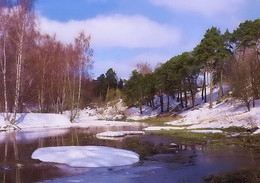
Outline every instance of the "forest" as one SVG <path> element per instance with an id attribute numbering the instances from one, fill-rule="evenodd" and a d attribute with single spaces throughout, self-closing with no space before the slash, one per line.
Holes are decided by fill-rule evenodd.
<path id="1" fill-rule="evenodd" d="M 57 40 L 54 35 L 47 35 L 41 34 L 37 26 L 38 20 L 33 8 L 33 1 L 28 1 L 24 0 L 13 4 L 9 2 L 1 6 L 0 23 L 0 65 L 1 69 L 0 78 L 1 95 L 0 102 L 1 111 L 7 113 L 12 111 L 13 116 L 8 116 L 8 120 L 14 122 L 17 112 L 30 112 L 31 110 L 39 112 L 46 112 L 61 113 L 66 109 L 72 109 L 71 121 L 74 118 L 79 108 L 84 83 L 88 80 L 88 71 L 92 64 L 92 50 L 90 47 L 90 36 L 86 36 L 84 32 L 80 32 L 72 44 L 65 44 Z"/>
<path id="2" fill-rule="evenodd" d="M 209 107 L 212 107 L 213 99 L 212 97 L 213 87 L 218 87 L 218 101 L 220 101 L 223 95 L 223 85 L 229 86 L 233 97 L 237 98 L 242 101 L 249 111 L 251 107 L 255 107 L 255 100 L 260 98 L 260 67 L 259 52 L 260 46 L 259 42 L 260 38 L 260 18 L 253 21 L 248 20 L 240 24 L 238 28 L 231 32 L 227 30 L 223 33 L 217 27 L 213 27 L 207 30 L 199 44 L 190 52 L 184 52 L 181 54 L 173 57 L 153 70 L 150 64 L 146 62 L 138 64 L 129 79 L 124 81 L 123 90 L 123 96 L 125 103 L 129 106 L 135 106 L 140 108 L 140 113 L 142 113 L 142 105 L 146 104 L 152 108 L 159 107 L 154 105 L 154 101 L 155 97 L 160 97 L 160 102 L 161 112 L 170 111 L 169 102 L 170 97 L 177 98 L 181 108 L 195 107 L 195 95 L 199 92 L 204 103 L 209 102 Z M 96 82 L 103 100 L 109 95 L 108 92 L 112 85 L 116 89 L 116 78 L 111 80 L 111 68 L 107 73 L 98 77 Z M 209 101 L 207 101 L 206 93 L 209 88 Z M 164 101 L 164 95 L 167 95 L 167 101 Z M 165 103 L 167 103 L 167 108 L 164 110 Z M 118 88 L 122 88 L 120 83 Z"/>
<path id="3" fill-rule="evenodd" d="M 116 73 L 111 67 L 106 73 L 101 75 L 96 79 L 92 79 L 89 71 L 93 65 L 92 57 L 94 52 L 91 48 L 91 37 L 80 31 L 73 44 L 66 44 L 58 41 L 54 35 L 43 34 L 39 31 L 37 16 L 33 9 L 33 1 L 23 0 L 16 4 L 1 4 L 0 17 L 0 106 L 1 112 L 13 114 L 7 116 L 9 121 L 14 121 L 18 112 L 63 113 L 64 110 L 71 110 L 71 122 L 75 117 L 79 109 L 83 108 L 93 103 L 101 103 L 110 101 L 116 98 L 123 98 L 126 105 L 139 107 L 142 114 L 142 105 L 146 104 L 153 108 L 158 107 L 154 105 L 154 98 L 159 96 L 161 112 L 170 111 L 169 102 L 170 97 L 177 98 L 181 108 L 195 107 L 195 95 L 199 92 L 204 102 L 208 102 L 212 108 L 212 98 L 213 86 L 219 86 L 219 101 L 223 94 L 223 85 L 229 85 L 233 96 L 241 100 L 246 105 L 248 110 L 254 106 L 254 101 L 260 97 L 260 63 L 259 59 L 260 19 L 246 21 L 240 24 L 238 28 L 231 32 L 227 30 L 223 33 L 216 27 L 209 28 L 200 42 L 193 50 L 173 57 L 164 63 L 158 64 L 157 68 L 153 69 L 148 62 L 140 62 L 129 79 L 125 80 L 118 78 Z M 209 102 L 206 97 L 207 88 L 210 93 Z M 163 99 L 166 94 L 169 100 Z M 164 108 L 166 102 L 168 107 Z"/>

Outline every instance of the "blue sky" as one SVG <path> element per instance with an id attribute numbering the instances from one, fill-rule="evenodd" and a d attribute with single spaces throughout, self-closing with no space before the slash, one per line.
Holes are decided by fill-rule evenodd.
<path id="1" fill-rule="evenodd" d="M 260 17 L 260 0 L 73 0 L 38 0 L 36 3 L 36 10 L 39 14 L 40 28 L 43 33 L 56 34 L 57 38 L 65 43 L 72 42 L 79 32 L 83 30 L 92 37 L 91 44 L 94 51 L 92 75 L 94 78 L 105 72 L 111 67 L 117 72 L 119 77 L 128 78 L 135 67 L 137 63 L 148 62 L 154 67 L 185 51 L 191 51 L 199 43 L 207 29 L 216 26 L 224 32 L 227 28 L 232 31 L 242 22 L 246 20 L 253 20 Z"/>

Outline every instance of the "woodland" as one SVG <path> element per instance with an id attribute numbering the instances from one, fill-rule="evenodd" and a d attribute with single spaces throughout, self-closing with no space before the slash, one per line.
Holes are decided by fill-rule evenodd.
<path id="1" fill-rule="evenodd" d="M 219 88 L 218 96 L 220 101 L 223 94 L 223 85 L 229 86 L 233 96 L 243 101 L 249 111 L 255 104 L 255 100 L 260 98 L 260 63 L 259 59 L 260 19 L 246 21 L 240 24 L 238 28 L 231 32 L 227 30 L 222 33 L 218 27 L 210 27 L 205 33 L 199 44 L 191 51 L 173 57 L 164 63 L 160 63 L 156 68 L 152 68 L 148 61 L 138 63 L 130 78 L 126 79 L 118 78 L 116 72 L 111 68 L 106 72 L 95 79 L 91 77 L 90 71 L 93 64 L 92 56 L 94 52 L 91 48 L 91 37 L 80 31 L 73 44 L 66 44 L 58 41 L 54 35 L 42 34 L 39 30 L 37 16 L 33 8 L 33 1 L 24 0 L 14 3 L 10 1 L 2 1 L 0 15 L 0 112 L 8 114 L 7 119 L 13 123 L 16 118 L 16 114 L 23 112 L 62 113 L 66 110 L 71 110 L 71 122 L 75 118 L 79 110 L 94 103 L 102 104 L 122 97 L 127 106 L 137 106 L 142 114 L 142 105 L 146 104 L 153 108 L 159 107 L 154 105 L 154 99 L 159 96 L 161 112 L 170 111 L 169 105 L 169 97 L 176 98 L 182 108 L 195 107 L 195 96 L 199 93 L 205 103 L 209 102 L 209 108 L 213 105 L 212 93 L 215 86 Z M 207 89 L 209 89 L 210 96 L 208 102 L 206 95 Z M 163 99 L 166 94 L 168 100 Z M 164 103 L 168 103 L 165 109 Z"/>

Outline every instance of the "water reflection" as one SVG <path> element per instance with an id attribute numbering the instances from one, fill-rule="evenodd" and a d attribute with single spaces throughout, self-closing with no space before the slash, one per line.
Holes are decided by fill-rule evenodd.
<path id="1" fill-rule="evenodd" d="M 139 130 L 143 128 L 142 126 L 130 126 L 112 127 L 108 126 L 106 127 L 82 128 L 49 129 L 28 129 L 20 131 L 6 132 L 0 133 L 0 178 L 0 182 L 7 183 L 27 183 L 42 180 L 49 178 L 61 177 L 74 174 L 81 174 L 89 170 L 87 169 L 77 169 L 63 165 L 59 165 L 48 163 L 43 163 L 36 160 L 31 160 L 31 155 L 33 151 L 40 147 L 57 146 L 68 146 L 91 145 L 100 145 L 117 146 L 112 143 L 107 143 L 103 140 L 98 140 L 94 134 L 110 130 L 118 131 L 125 130 Z"/>
<path id="2" fill-rule="evenodd" d="M 248 160 L 251 159 L 243 155 L 243 158 L 233 150 L 238 146 L 231 147 L 223 151 L 216 151 L 208 153 L 208 143 L 204 144 L 182 145 L 162 135 L 149 134 L 124 138 L 120 141 L 116 141 L 96 138 L 95 134 L 107 131 L 140 131 L 144 126 L 128 126 L 116 127 L 109 126 L 105 127 L 81 128 L 51 129 L 40 129 L 26 130 L 14 132 L 0 133 L 0 182 L 7 183 L 27 183 L 40 181 L 74 175 L 84 174 L 91 180 L 95 177 L 98 181 L 100 177 L 100 171 L 109 175 L 108 178 L 118 173 L 116 167 L 110 170 L 106 169 L 100 169 L 96 170 L 87 168 L 74 168 L 64 165 L 45 163 L 31 159 L 31 155 L 37 148 L 53 146 L 75 146 L 96 145 L 120 148 L 134 151 L 140 155 L 141 162 L 133 166 L 129 166 L 125 169 L 126 173 L 117 178 L 121 178 L 127 175 L 128 178 L 134 177 L 137 182 L 150 182 L 147 176 L 150 175 L 145 171 L 156 168 L 154 180 L 161 181 L 162 176 L 167 176 L 177 169 L 183 168 L 183 171 L 190 171 L 191 176 L 196 172 L 200 172 L 203 176 L 207 171 L 225 170 L 236 167 L 240 167 L 246 165 L 252 166 Z M 187 167 L 193 167 L 197 170 L 191 168 L 187 169 Z M 129 172 L 134 174 L 129 176 Z"/>

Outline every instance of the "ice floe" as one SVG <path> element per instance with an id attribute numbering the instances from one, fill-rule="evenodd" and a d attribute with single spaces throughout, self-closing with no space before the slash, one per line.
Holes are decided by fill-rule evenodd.
<path id="1" fill-rule="evenodd" d="M 139 161 L 139 155 L 136 153 L 131 151 L 120 149 L 108 147 L 100 146 L 62 146 L 60 147 L 50 147 L 40 148 L 35 151 L 32 155 L 32 159 L 38 159 L 44 162 L 50 162 L 57 163 L 66 164 L 73 167 L 107 167 L 120 166 L 129 165 L 135 163 Z"/>

